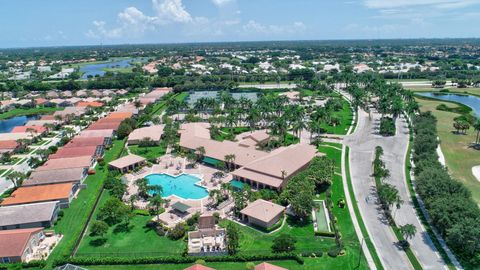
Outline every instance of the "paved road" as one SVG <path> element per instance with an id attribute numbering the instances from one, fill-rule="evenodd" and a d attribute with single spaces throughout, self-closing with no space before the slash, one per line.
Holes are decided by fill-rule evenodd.
<path id="1" fill-rule="evenodd" d="M 34 153 L 39 149 L 45 149 L 49 148 L 49 147 L 57 144 L 60 139 L 59 135 L 54 136 L 49 142 L 43 145 L 36 147 L 35 150 L 28 154 L 23 156 L 22 160 L 21 160 L 12 166 L 8 169 L 20 172 L 25 173 L 29 172 L 31 169 L 27 161 L 31 158 L 29 157 L 38 156 Z M 5 178 L 6 177 L 2 176 L 0 178 L 0 195 L 2 194 L 9 189 L 13 187 L 13 183 Z"/>
<path id="2" fill-rule="evenodd" d="M 402 225 L 409 223 L 417 226 L 417 235 L 410 241 L 411 247 L 424 269 L 442 269 L 446 267 L 417 217 L 407 190 L 404 167 L 405 157 L 408 145 L 408 129 L 403 118 L 397 120 L 397 135 L 392 137 L 383 137 L 377 134 L 380 116 L 374 112 L 371 116 L 362 110 L 359 110 L 357 128 L 354 134 L 345 137 L 344 142 L 350 149 L 350 169 L 355 195 L 365 224 L 385 269 L 413 269 L 405 253 L 396 246 L 396 239 L 377 203 L 374 179 L 371 177 L 372 171 L 372 162 L 374 158 L 374 150 L 377 145 L 382 146 L 384 153 L 383 159 L 392 176 L 387 181 L 397 187 L 401 197 L 404 202 L 401 207 L 394 215 L 397 224 Z"/>

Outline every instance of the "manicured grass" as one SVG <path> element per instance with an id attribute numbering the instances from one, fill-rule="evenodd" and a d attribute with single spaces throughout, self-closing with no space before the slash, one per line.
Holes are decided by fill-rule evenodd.
<path id="1" fill-rule="evenodd" d="M 320 126 L 324 129 L 325 129 L 325 133 L 332 134 L 345 135 L 347 132 L 353 121 L 353 113 L 348 102 L 344 99 L 342 98 L 343 107 L 341 111 L 335 112 L 332 113 L 332 116 L 339 117 L 340 119 L 340 124 L 336 126 L 331 126 L 325 123 Z"/>
<path id="2" fill-rule="evenodd" d="M 153 218 L 150 216 L 135 215 L 131 220 L 131 224 L 130 231 L 126 232 L 123 230 L 123 224 L 118 224 L 110 227 L 105 237 L 107 240 L 102 246 L 95 246 L 90 244 L 91 241 L 97 239 L 97 237 L 91 237 L 88 230 L 82 240 L 78 250 L 75 256 L 120 256 L 125 257 L 138 255 L 143 256 L 181 255 L 187 243 L 181 240 L 173 241 L 165 237 L 158 236 L 155 231 L 145 227 L 146 223 Z M 96 220 L 99 209 L 110 196 L 107 190 L 102 195 L 97 208 L 91 220 Z"/>
<path id="3" fill-rule="evenodd" d="M 69 208 L 64 209 L 64 215 L 53 228 L 55 232 L 63 235 L 63 238 L 54 250 L 47 260 L 49 267 L 57 259 L 70 256 L 78 239 L 82 231 L 83 227 L 87 222 L 90 214 L 94 209 L 95 202 L 100 194 L 103 184 L 108 172 L 108 167 L 104 166 L 102 169 L 98 164 L 95 169 L 97 174 L 89 175 L 85 181 L 87 188 L 80 191 L 76 199 L 73 200 Z M 104 158 L 106 164 L 119 156 L 123 149 L 126 140 L 117 140 L 113 142 L 112 147 L 105 153 Z"/>
<path id="4" fill-rule="evenodd" d="M 463 88 L 449 87 L 444 88 L 444 89 L 448 89 L 450 91 L 447 93 L 453 93 L 470 94 L 480 96 L 480 88 Z M 416 88 L 408 89 L 415 92 L 440 92 L 442 89 L 434 88 L 428 88 L 422 87 L 420 88 Z"/>
<path id="5" fill-rule="evenodd" d="M 213 138 L 213 139 L 218 141 L 231 140 L 233 141 L 234 140 L 236 135 L 246 132 L 250 131 L 251 129 L 248 127 L 236 127 L 232 128 L 226 127 L 222 127 L 224 128 L 220 128 L 219 133 L 218 135 Z"/>
<path id="6" fill-rule="evenodd" d="M 347 146 L 346 150 L 345 161 L 345 166 L 348 188 L 350 195 L 353 208 L 359 224 L 360 229 L 365 239 L 364 240 L 366 245 L 369 250 L 373 260 L 378 270 L 384 269 L 380 259 L 377 253 L 374 245 L 370 238 L 367 230 L 364 224 L 363 219 L 359 210 L 356 198 L 354 194 L 350 173 L 349 160 L 349 149 Z"/>
<path id="7" fill-rule="evenodd" d="M 164 145 L 155 146 L 147 147 L 140 147 L 137 145 L 131 145 L 133 146 L 129 146 L 130 152 L 136 155 L 142 156 L 148 160 L 154 159 L 159 157 L 165 154 L 166 153 L 166 149 Z"/>
<path id="8" fill-rule="evenodd" d="M 40 115 L 38 114 L 50 114 L 56 111 L 63 110 L 63 108 L 55 107 L 37 107 L 35 108 L 26 109 L 18 108 L 12 109 L 0 114 L 0 120 L 14 117 L 19 116 Z"/>
<path id="9" fill-rule="evenodd" d="M 432 111 L 433 115 L 437 118 L 437 124 L 438 134 L 442 151 L 445 157 L 447 167 L 452 176 L 463 183 L 471 192 L 474 199 L 477 203 L 480 203 L 480 182 L 473 175 L 471 170 L 473 166 L 480 165 L 480 151 L 469 147 L 470 144 L 475 141 L 476 133 L 472 127 L 468 131 L 466 135 L 462 135 L 453 133 L 454 129 L 452 125 L 455 117 L 459 116 L 459 114 L 443 111 L 436 110 L 436 106 L 442 103 L 446 104 L 450 107 L 456 107 L 456 104 L 443 101 L 428 100 L 419 98 L 415 98 L 421 107 L 421 111 Z"/>

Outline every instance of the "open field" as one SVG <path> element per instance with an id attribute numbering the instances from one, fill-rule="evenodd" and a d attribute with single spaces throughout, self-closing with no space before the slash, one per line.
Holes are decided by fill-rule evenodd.
<path id="1" fill-rule="evenodd" d="M 476 133 L 473 128 L 469 129 L 466 135 L 453 134 L 453 119 L 460 115 L 455 113 L 436 110 L 436 106 L 443 103 L 453 108 L 458 107 L 456 104 L 443 101 L 428 100 L 417 98 L 417 102 L 419 102 L 422 111 L 432 111 L 437 118 L 437 128 L 441 144 L 441 148 L 445 156 L 447 167 L 454 178 L 463 182 L 472 193 L 473 197 L 477 203 L 480 203 L 480 183 L 473 175 L 471 169 L 473 166 L 480 165 L 480 151 L 469 147 L 470 144 L 475 141 Z"/>

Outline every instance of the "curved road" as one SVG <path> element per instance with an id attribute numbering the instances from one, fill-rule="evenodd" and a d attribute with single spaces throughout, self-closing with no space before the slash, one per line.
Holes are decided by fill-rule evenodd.
<path id="1" fill-rule="evenodd" d="M 413 269 L 405 253 L 396 246 L 396 237 L 385 219 L 377 203 L 375 184 L 372 175 L 372 162 L 374 158 L 374 150 L 376 146 L 381 146 L 384 151 L 383 159 L 391 175 L 386 181 L 398 188 L 399 194 L 404 202 L 399 210 L 395 210 L 393 214 L 397 225 L 412 224 L 418 229 L 414 238 L 410 240 L 412 250 L 424 269 L 447 269 L 446 265 L 439 255 L 417 216 L 407 188 L 405 173 L 405 159 L 409 138 L 409 132 L 405 119 L 399 118 L 396 123 L 397 135 L 390 137 L 383 137 L 377 134 L 379 126 L 380 116 L 377 112 L 370 115 L 360 109 L 358 113 L 358 124 L 354 134 L 345 137 L 344 144 L 350 147 L 350 171 L 355 195 L 357 199 L 359 208 L 370 237 L 379 255 L 385 269 Z"/>

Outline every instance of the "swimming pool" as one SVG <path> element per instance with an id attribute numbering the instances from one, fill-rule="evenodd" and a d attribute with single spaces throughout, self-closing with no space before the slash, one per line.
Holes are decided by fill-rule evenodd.
<path id="1" fill-rule="evenodd" d="M 202 199 L 208 196 L 208 191 L 204 188 L 195 184 L 202 180 L 195 176 L 188 174 L 182 174 L 178 176 L 173 176 L 166 174 L 152 174 L 145 177 L 150 185 L 160 185 L 163 189 L 162 197 L 168 197 L 172 195 L 185 199 Z"/>

